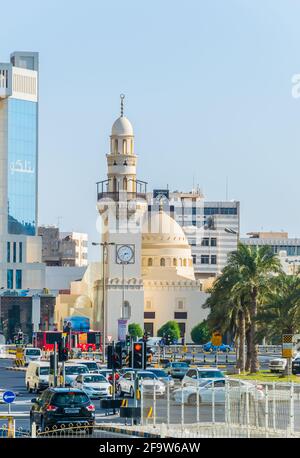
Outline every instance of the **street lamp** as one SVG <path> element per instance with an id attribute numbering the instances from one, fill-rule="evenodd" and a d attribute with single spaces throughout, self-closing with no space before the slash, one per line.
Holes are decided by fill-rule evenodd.
<path id="1" fill-rule="evenodd" d="M 94 246 L 101 246 L 102 248 L 102 321 L 103 325 L 102 330 L 103 352 L 103 359 L 105 362 L 105 354 L 106 334 L 106 320 L 105 299 L 105 254 L 107 254 L 107 250 L 109 245 L 115 245 L 115 243 L 113 242 L 99 242 L 101 243 L 92 242 L 93 247 Z M 97 311 L 97 316 L 96 318 L 98 322 L 100 321 L 98 312 Z"/>

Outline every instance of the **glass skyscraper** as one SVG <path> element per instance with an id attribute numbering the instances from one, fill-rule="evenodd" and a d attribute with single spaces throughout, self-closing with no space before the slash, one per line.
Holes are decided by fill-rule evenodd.
<path id="1" fill-rule="evenodd" d="M 0 288 L 15 289 L 43 287 L 43 267 L 41 263 L 41 241 L 37 235 L 37 200 L 38 176 L 38 53 L 26 52 L 16 52 L 11 55 L 10 63 L 0 63 L 0 243 Z"/>

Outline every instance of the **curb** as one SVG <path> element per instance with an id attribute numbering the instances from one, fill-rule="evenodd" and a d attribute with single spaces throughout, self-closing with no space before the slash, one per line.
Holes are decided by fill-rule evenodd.
<path id="1" fill-rule="evenodd" d="M 7 367 L 4 369 L 8 370 L 17 371 L 26 371 L 26 368 L 24 367 Z"/>
<path id="2" fill-rule="evenodd" d="M 97 429 L 114 433 L 117 433 L 131 436 L 135 436 L 143 438 L 158 438 L 162 437 L 160 435 L 146 432 L 134 430 L 130 430 L 123 427 L 110 426 L 106 426 L 103 424 L 96 424 Z"/>

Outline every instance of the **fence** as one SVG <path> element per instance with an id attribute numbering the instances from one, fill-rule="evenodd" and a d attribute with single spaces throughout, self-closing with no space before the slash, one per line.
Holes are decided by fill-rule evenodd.
<path id="1" fill-rule="evenodd" d="M 154 385 L 141 389 L 141 409 L 142 413 L 141 426 L 152 431 L 164 424 L 166 428 L 166 434 L 175 435 L 175 437 L 209 437 L 210 433 L 216 437 L 274 437 L 300 437 L 300 385 L 289 383 L 267 383 L 255 382 L 251 383 L 236 379 L 214 381 L 208 385 L 185 385 L 181 383 L 179 387 L 172 391 L 168 385 L 164 395 L 154 389 Z"/>

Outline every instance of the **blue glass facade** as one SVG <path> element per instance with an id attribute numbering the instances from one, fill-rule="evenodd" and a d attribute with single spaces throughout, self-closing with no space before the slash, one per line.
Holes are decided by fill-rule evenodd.
<path id="1" fill-rule="evenodd" d="M 8 233 L 13 234 L 36 235 L 36 229 L 37 197 L 36 195 L 37 187 L 37 112 L 37 103 L 28 101 L 15 99 L 12 98 L 8 100 Z"/>

